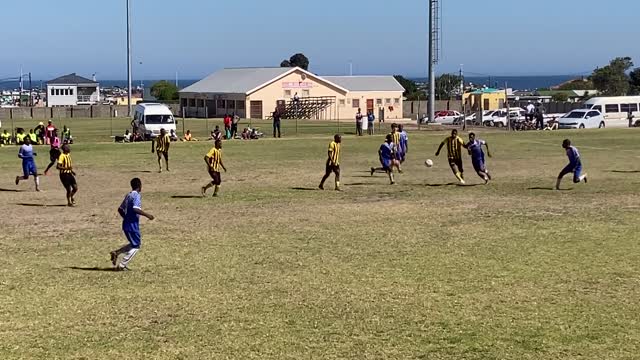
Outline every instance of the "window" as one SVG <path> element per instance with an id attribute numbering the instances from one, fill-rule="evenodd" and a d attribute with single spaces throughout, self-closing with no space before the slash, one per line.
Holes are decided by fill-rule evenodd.
<path id="1" fill-rule="evenodd" d="M 624 113 L 628 113 L 629 111 L 634 112 L 638 111 L 638 104 L 621 104 L 620 107 L 620 112 Z"/>
<path id="2" fill-rule="evenodd" d="M 59 89 L 55 89 L 55 95 L 58 96 L 60 95 L 60 90 Z"/>
<path id="3" fill-rule="evenodd" d="M 185 107 L 188 106 L 188 100 L 186 98 L 182 98 L 181 101 L 181 106 Z"/>
<path id="4" fill-rule="evenodd" d="M 225 109 L 226 108 L 226 104 L 225 100 L 218 100 L 217 103 L 217 108 L 221 109 Z"/>
<path id="5" fill-rule="evenodd" d="M 236 101 L 236 110 L 240 111 L 244 111 L 245 109 L 245 101 Z"/>
<path id="6" fill-rule="evenodd" d="M 285 90 L 284 93 L 284 97 L 286 98 L 290 98 L 291 96 L 291 90 Z"/>
<path id="7" fill-rule="evenodd" d="M 202 99 L 197 99 L 197 107 L 204 107 L 204 100 Z"/>
<path id="8" fill-rule="evenodd" d="M 55 91 L 56 90 L 52 88 L 51 91 L 51 96 L 54 96 Z"/>
<path id="9" fill-rule="evenodd" d="M 309 90 L 302 90 L 302 97 L 309 97 L 310 95 L 310 94 Z"/>
<path id="10" fill-rule="evenodd" d="M 346 102 L 345 99 L 340 99 L 339 101 L 339 105 L 340 107 L 344 107 Z"/>
<path id="11" fill-rule="evenodd" d="M 227 106 L 227 108 L 230 110 L 235 110 L 235 101 L 233 100 L 228 100 L 227 102 L 226 100 Z"/>
<path id="12" fill-rule="evenodd" d="M 377 105 L 382 106 L 383 104 L 383 99 L 379 98 L 380 99 L 376 99 L 376 103 Z"/>
<path id="13" fill-rule="evenodd" d="M 597 117 L 599 114 L 600 113 L 593 111 L 591 111 L 586 115 L 591 118 L 593 117 Z"/>
<path id="14" fill-rule="evenodd" d="M 593 110 L 596 110 L 602 113 L 602 109 L 601 105 L 595 105 L 597 106 L 593 106 Z"/>
<path id="15" fill-rule="evenodd" d="M 400 105 L 400 98 L 395 98 L 394 100 L 394 104 L 398 105 L 399 103 Z"/>
<path id="16" fill-rule="evenodd" d="M 69 89 L 69 94 L 73 96 L 74 94 L 74 89 Z"/>
<path id="17" fill-rule="evenodd" d="M 191 107 L 195 107 L 196 103 L 195 105 L 195 99 L 189 99 L 189 106 Z"/>
<path id="18" fill-rule="evenodd" d="M 360 100 L 358 99 L 352 99 L 352 107 L 355 108 L 360 108 Z"/>
<path id="19" fill-rule="evenodd" d="M 385 100 L 385 104 L 387 105 L 391 104 L 391 100 L 390 98 L 386 98 Z"/>
<path id="20" fill-rule="evenodd" d="M 605 106 L 605 112 L 608 113 L 616 113 L 620 112 L 618 104 L 608 104 L 606 105 Z"/>
<path id="21" fill-rule="evenodd" d="M 64 90 L 65 94 L 63 95 L 68 96 L 69 94 L 69 89 L 66 89 Z"/>

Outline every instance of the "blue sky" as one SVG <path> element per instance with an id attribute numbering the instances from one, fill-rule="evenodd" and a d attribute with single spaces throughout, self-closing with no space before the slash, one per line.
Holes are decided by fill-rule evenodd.
<path id="1" fill-rule="evenodd" d="M 222 67 L 253 66 L 275 66 L 295 52 L 304 52 L 311 59 L 311 70 L 320 74 L 347 74 L 349 60 L 353 61 L 354 74 L 401 74 L 420 77 L 426 74 L 427 44 L 427 0 L 325 0 L 321 1 L 261 0 L 132 0 L 134 78 L 173 78 L 177 70 L 182 78 L 199 78 Z M 601 0 L 538 0 L 534 2 L 510 0 L 443 0 L 443 50 L 438 72 L 456 72 L 462 63 L 469 74 L 501 75 L 583 74 L 616 56 L 632 56 L 640 67 L 640 47 L 637 43 L 636 15 L 640 13 L 640 1 L 608 0 L 606 11 Z M 86 76 L 96 72 L 99 79 L 121 79 L 126 77 L 125 18 L 125 0 L 32 0 L 27 3 L 18 1 L 2 2 L 0 12 L 4 50 L 0 54 L 0 78 L 14 76 L 21 66 L 36 78 L 48 79 L 64 73 L 75 72 Z"/>

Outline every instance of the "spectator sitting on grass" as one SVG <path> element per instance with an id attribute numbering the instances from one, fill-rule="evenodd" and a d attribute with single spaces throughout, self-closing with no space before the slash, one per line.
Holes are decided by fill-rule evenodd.
<path id="1" fill-rule="evenodd" d="M 0 144 L 5 145 L 10 145 L 11 143 L 11 134 L 6 130 L 4 130 L 0 138 Z"/>
<path id="2" fill-rule="evenodd" d="M 558 130 L 559 125 L 557 119 L 556 121 L 556 117 L 553 117 L 553 119 L 548 121 L 544 129 L 546 131 Z"/>
<path id="3" fill-rule="evenodd" d="M 214 130 L 211 133 L 211 135 L 209 139 L 207 140 L 213 140 L 214 142 L 220 140 L 222 140 L 223 135 L 221 131 L 220 130 L 218 125 L 216 125 Z"/>
<path id="4" fill-rule="evenodd" d="M 183 141 L 189 142 L 194 141 L 198 141 L 198 139 L 194 138 L 191 133 L 190 130 L 187 130 L 182 140 Z"/>
<path id="5" fill-rule="evenodd" d="M 175 142 L 179 140 L 175 130 L 173 129 L 171 129 L 170 132 L 170 137 L 171 141 Z"/>

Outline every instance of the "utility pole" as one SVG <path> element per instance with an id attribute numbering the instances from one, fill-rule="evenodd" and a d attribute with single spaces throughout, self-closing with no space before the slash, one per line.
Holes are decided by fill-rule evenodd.
<path id="1" fill-rule="evenodd" d="M 127 21 L 127 70 L 128 92 L 128 112 L 129 110 L 128 116 L 132 116 L 133 112 L 132 99 L 132 69 L 131 46 L 131 21 L 130 17 L 131 17 L 130 13 L 131 11 L 130 0 L 126 0 L 127 12 L 127 17 L 126 15 Z"/>
<path id="2" fill-rule="evenodd" d="M 353 76 L 353 63 L 351 60 L 349 63 L 349 76 Z"/>
<path id="3" fill-rule="evenodd" d="M 429 91 L 428 110 L 429 122 L 433 122 L 435 119 L 435 66 L 439 60 L 439 53 L 438 49 L 440 28 L 439 27 L 439 0 L 428 0 L 429 4 L 429 64 L 428 68 L 429 76 Z"/>
<path id="4" fill-rule="evenodd" d="M 463 131 L 466 130 L 466 106 L 464 94 L 464 77 L 463 64 L 460 65 L 460 70 L 459 75 L 461 83 L 460 84 L 460 90 L 462 115 Z"/>

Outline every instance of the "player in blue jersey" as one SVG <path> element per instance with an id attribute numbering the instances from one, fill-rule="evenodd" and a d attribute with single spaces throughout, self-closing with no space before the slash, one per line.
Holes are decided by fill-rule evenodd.
<path id="1" fill-rule="evenodd" d="M 587 184 L 587 174 L 582 174 L 582 166 L 581 157 L 579 152 L 577 148 L 571 145 L 571 141 L 569 139 L 565 139 L 562 144 L 563 149 L 564 148 L 569 159 L 569 164 L 562 170 L 558 176 L 556 186 L 556 190 L 560 190 L 560 184 L 563 177 L 568 174 L 573 173 L 573 182 L 577 184 L 583 181 Z"/>
<path id="2" fill-rule="evenodd" d="M 395 159 L 394 146 L 392 139 L 392 134 L 387 134 L 385 141 L 380 147 L 378 152 L 381 165 L 381 167 L 377 168 L 371 167 L 371 176 L 378 171 L 385 172 L 389 177 L 390 183 L 391 185 L 395 184 L 394 176 L 393 171 L 393 167 L 399 165 L 399 162 Z"/>
<path id="3" fill-rule="evenodd" d="M 28 136 L 24 138 L 24 142 L 21 146 L 19 150 L 18 156 L 22 161 L 23 176 L 16 176 L 15 183 L 17 186 L 21 180 L 28 180 L 31 174 L 33 175 L 36 189 L 36 191 L 40 192 L 39 183 L 39 179 L 38 175 L 35 161 L 34 157 L 37 156 L 37 153 L 33 151 L 32 142 Z"/>
<path id="4" fill-rule="evenodd" d="M 399 143 L 397 147 L 397 153 L 398 151 L 397 158 L 400 163 L 404 163 L 407 154 L 409 149 L 408 140 L 408 135 L 404 128 L 402 124 L 398 124 L 398 131 L 400 135 L 399 138 Z"/>
<path id="5" fill-rule="evenodd" d="M 141 245 L 141 235 L 139 227 L 139 217 L 142 216 L 146 217 L 150 220 L 154 220 L 154 216 L 142 210 L 141 199 L 142 184 L 140 178 L 135 178 L 130 181 L 132 191 L 126 195 L 124 200 L 118 209 L 118 212 L 123 219 L 122 229 L 129 243 L 121 248 L 110 253 L 111 261 L 114 267 L 118 270 L 129 270 L 128 265 L 139 250 Z M 117 265 L 118 255 L 125 254 L 123 260 Z"/>
<path id="6" fill-rule="evenodd" d="M 485 160 L 485 156 L 484 152 L 482 148 L 483 144 L 486 148 L 488 157 L 491 157 L 490 149 L 486 141 L 479 139 L 477 139 L 475 133 L 469 133 L 469 142 L 463 146 L 469 151 L 469 154 L 472 158 L 472 162 L 474 169 L 480 177 L 484 180 L 486 185 L 492 177 L 486 167 Z"/>

